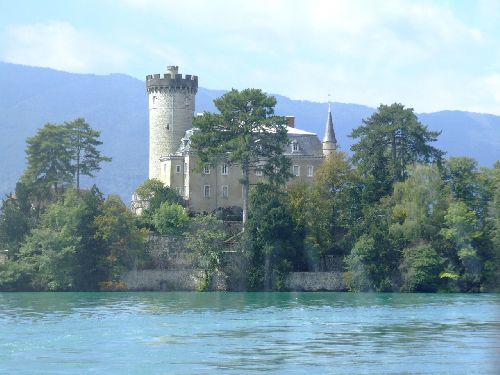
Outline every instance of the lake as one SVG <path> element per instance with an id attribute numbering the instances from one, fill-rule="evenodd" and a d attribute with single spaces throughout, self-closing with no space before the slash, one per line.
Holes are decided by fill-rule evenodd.
<path id="1" fill-rule="evenodd" d="M 140 293 L 0 293 L 0 374 L 253 374 L 258 373 L 295 374 L 500 374 L 500 294 L 379 294 L 327 293 Z"/>

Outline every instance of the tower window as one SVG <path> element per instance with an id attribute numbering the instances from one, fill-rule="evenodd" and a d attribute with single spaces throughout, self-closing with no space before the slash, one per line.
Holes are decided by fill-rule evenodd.
<path id="1" fill-rule="evenodd" d="M 167 122 L 166 129 L 169 130 L 170 130 L 169 122 L 168 124 Z"/>
<path id="2" fill-rule="evenodd" d="M 227 164 L 223 164 L 221 168 L 221 174 L 224 175 L 228 175 L 229 173 L 229 168 Z"/>
<path id="3" fill-rule="evenodd" d="M 294 165 L 293 168 L 293 175 L 296 176 L 300 176 L 300 166 L 298 165 Z"/>
<path id="4" fill-rule="evenodd" d="M 152 98 L 152 104 L 153 106 L 156 105 L 157 98 L 158 97 L 154 96 Z"/>
<path id="5" fill-rule="evenodd" d="M 227 185 L 223 185 L 222 188 L 222 197 L 224 198 L 228 198 L 228 187 Z"/>
<path id="6" fill-rule="evenodd" d="M 314 167 L 311 165 L 310 164 L 307 168 L 307 177 L 313 177 Z"/>
<path id="7" fill-rule="evenodd" d="M 210 185 L 204 185 L 204 196 L 205 198 L 209 198 L 210 196 Z"/>

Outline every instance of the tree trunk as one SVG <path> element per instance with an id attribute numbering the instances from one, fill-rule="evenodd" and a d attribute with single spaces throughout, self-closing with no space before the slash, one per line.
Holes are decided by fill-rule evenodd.
<path id="1" fill-rule="evenodd" d="M 248 208 L 249 186 L 249 169 L 248 162 L 243 162 L 242 166 L 243 176 L 242 184 L 243 188 L 243 212 L 242 217 L 243 225 L 243 229 L 244 231 L 248 218 Z"/>
<path id="2" fill-rule="evenodd" d="M 77 193 L 79 196 L 80 180 L 79 182 L 80 170 L 80 152 L 78 149 L 77 153 L 76 168 L 76 185 Z"/>

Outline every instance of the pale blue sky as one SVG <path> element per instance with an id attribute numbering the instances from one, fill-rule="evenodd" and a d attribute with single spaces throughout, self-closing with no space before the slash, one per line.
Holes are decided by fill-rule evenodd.
<path id="1" fill-rule="evenodd" d="M 326 101 L 330 92 L 334 101 L 374 105 L 398 101 L 421 112 L 454 109 L 500 114 L 500 0 L 468 1 L 365 0 L 336 1 L 295 0 L 209 1 L 119 0 L 9 1 L 3 0 L 0 13 L 0 60 L 75 72 L 103 74 L 119 72 L 143 79 L 148 74 L 165 72 L 167 65 L 179 65 L 181 73 L 197 74 L 203 87 L 221 89 L 254 87 L 296 99 Z"/>

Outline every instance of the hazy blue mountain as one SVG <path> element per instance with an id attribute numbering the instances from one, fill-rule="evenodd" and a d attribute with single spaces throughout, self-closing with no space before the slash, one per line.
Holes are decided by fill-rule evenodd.
<path id="1" fill-rule="evenodd" d="M 25 66 L 0 62 L 0 193 L 5 194 L 12 191 L 25 166 L 25 140 L 48 122 L 58 123 L 83 117 L 95 128 L 102 132 L 103 153 L 113 158 L 112 163 L 106 163 L 94 181 L 83 183 L 89 185 L 94 182 L 107 194 L 119 194 L 127 203 L 134 189 L 147 178 L 148 160 L 148 129 L 147 96 L 144 82 L 126 75 L 114 74 L 104 76 L 66 73 L 50 69 Z M 438 146 L 452 155 L 466 155 L 476 158 L 481 165 L 490 166 L 500 157 L 500 116 L 456 111 L 445 111 L 419 115 L 421 121 L 428 125 L 430 129 L 443 131 Z M 277 94 L 277 114 L 296 116 L 296 126 L 302 129 L 315 132 L 322 138 L 327 115 L 328 104 L 293 100 Z M 333 103 L 334 126 L 341 148 L 347 151 L 353 142 L 347 135 L 375 110 L 366 106 L 353 104 Z M 197 95 L 196 112 L 214 111 L 213 100 L 225 91 L 200 88 Z M 204 77 L 199 77 L 202 85 Z"/>

